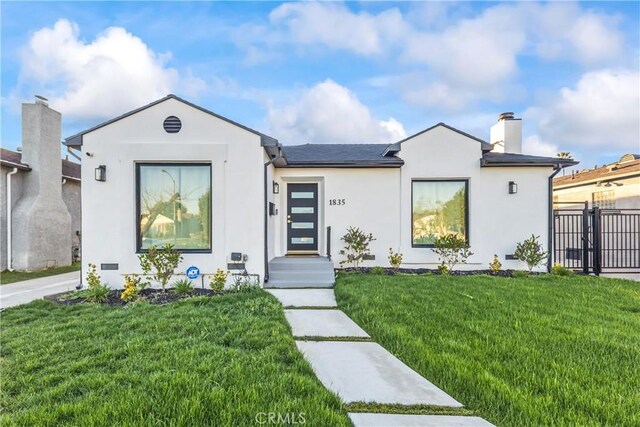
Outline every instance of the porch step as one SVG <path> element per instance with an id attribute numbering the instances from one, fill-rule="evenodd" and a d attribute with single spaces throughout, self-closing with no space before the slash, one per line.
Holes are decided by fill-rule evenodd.
<path id="1" fill-rule="evenodd" d="M 270 261 L 269 266 L 269 281 L 265 284 L 265 288 L 329 288 L 333 286 L 334 282 L 334 266 L 332 261 L 326 258 L 317 256 L 311 257 L 278 257 Z"/>

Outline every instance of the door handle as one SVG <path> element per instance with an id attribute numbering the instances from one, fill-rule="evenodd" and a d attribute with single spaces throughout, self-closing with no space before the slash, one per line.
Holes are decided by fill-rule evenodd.
<path id="1" fill-rule="evenodd" d="M 289 215 L 287 215 L 287 219 L 290 219 L 292 217 Z"/>
<path id="2" fill-rule="evenodd" d="M 287 223 L 290 224 L 291 222 L 291 220 L 287 220 Z"/>

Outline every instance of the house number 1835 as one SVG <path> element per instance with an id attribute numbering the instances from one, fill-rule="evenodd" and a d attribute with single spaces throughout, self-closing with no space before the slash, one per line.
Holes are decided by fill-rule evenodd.
<path id="1" fill-rule="evenodd" d="M 329 201 L 329 205 L 332 206 L 337 206 L 346 205 L 346 199 L 330 199 Z"/>

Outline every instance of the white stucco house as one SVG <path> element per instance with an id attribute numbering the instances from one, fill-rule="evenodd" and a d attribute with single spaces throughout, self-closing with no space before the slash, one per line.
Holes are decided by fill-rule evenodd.
<path id="1" fill-rule="evenodd" d="M 196 265 L 206 274 L 240 264 L 271 287 L 284 280 L 279 262 L 294 254 L 301 265 L 314 259 L 340 261 L 341 237 L 349 226 L 358 227 L 377 238 L 371 245 L 373 258 L 364 264 L 386 266 L 389 247 L 404 254 L 403 268 L 436 268 L 439 262 L 432 248 L 434 238 L 443 233 L 456 233 L 467 238 L 474 254 L 463 268 L 484 269 L 497 253 L 506 268 L 522 268 L 518 261 L 508 260 L 517 243 L 533 233 L 548 241 L 552 177 L 564 166 L 575 164 L 573 160 L 521 155 L 521 120 L 506 112 L 492 128 L 489 143 L 441 123 L 393 144 L 314 144 L 283 146 L 277 140 L 171 95 L 66 139 L 64 144 L 83 149 L 82 177 L 83 261 L 98 264 L 104 281 L 121 288 L 124 274 L 139 272 L 137 254 L 152 245 L 171 243 L 184 252 L 183 266 Z M 240 262 L 232 253 L 242 254 Z"/>

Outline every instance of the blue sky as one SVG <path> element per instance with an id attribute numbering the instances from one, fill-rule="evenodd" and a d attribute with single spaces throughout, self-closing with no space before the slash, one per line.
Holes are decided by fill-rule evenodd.
<path id="1" fill-rule="evenodd" d="M 273 136 L 286 143 L 392 142 L 442 121 L 485 139 L 499 112 L 514 111 L 524 122 L 524 152 L 550 155 L 569 150 L 586 167 L 615 160 L 624 152 L 640 152 L 639 2 L 534 3 L 435 2 L 279 3 L 72 2 L 17 3 L 1 2 L 2 146 L 12 149 L 20 145 L 20 102 L 31 101 L 35 93 L 49 97 L 51 106 L 63 114 L 63 137 L 172 93 Z"/>

